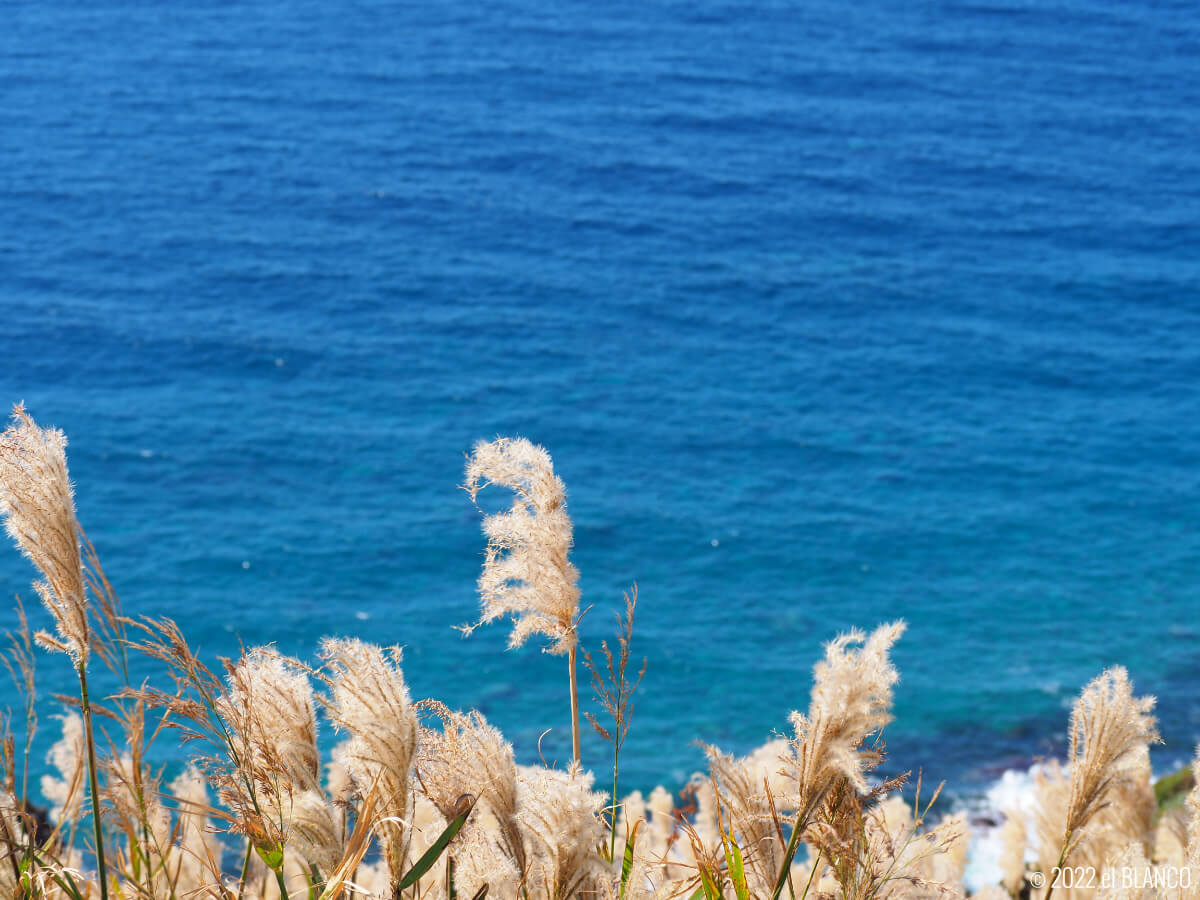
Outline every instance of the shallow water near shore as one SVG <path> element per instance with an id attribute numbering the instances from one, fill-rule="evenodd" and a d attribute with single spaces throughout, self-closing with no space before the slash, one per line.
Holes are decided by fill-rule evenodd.
<path id="1" fill-rule="evenodd" d="M 81 9 L 16 6 L 0 34 L 0 277 L 4 286 L 0 397 L 67 431 L 80 515 L 130 613 L 175 617 L 209 659 L 266 641 L 307 657 L 326 633 L 404 644 L 412 693 L 480 709 L 512 739 L 522 762 L 564 760 L 569 749 L 565 662 L 533 647 L 505 653 L 506 627 L 490 625 L 464 640 L 451 626 L 473 620 L 483 543 L 478 513 L 460 489 L 464 454 L 477 439 L 519 433 L 548 447 L 569 490 L 584 597 L 583 641 L 595 651 L 631 583 L 641 590 L 634 653 L 650 657 L 622 766 L 627 787 L 679 786 L 701 761 L 697 740 L 744 753 L 805 706 L 820 645 L 844 629 L 905 617 L 888 770 L 921 769 L 960 798 L 978 797 L 1005 772 L 1062 749 L 1070 699 L 1106 665 L 1125 663 L 1139 690 L 1159 696 L 1161 770 L 1188 757 L 1200 734 L 1198 425 L 1200 238 L 1200 32 L 1187 7 L 1156 2 L 1128 12 L 1097 3 L 861 7 L 700 4 L 573 6 L 444 3 L 388 10 L 326 3 L 154 6 L 120 1 Z M 0 552 L 0 588 L 32 600 L 27 563 Z M 42 694 L 69 689 L 68 667 L 42 656 Z M 604 744 L 587 735 L 585 761 L 605 769 Z"/>

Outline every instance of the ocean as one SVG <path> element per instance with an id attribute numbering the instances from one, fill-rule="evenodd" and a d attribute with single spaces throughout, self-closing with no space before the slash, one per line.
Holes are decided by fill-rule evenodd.
<path id="1" fill-rule="evenodd" d="M 886 771 L 920 770 L 960 802 L 979 797 L 1006 771 L 1063 751 L 1070 701 L 1106 665 L 1127 665 L 1138 691 L 1158 696 L 1160 772 L 1186 761 L 1200 736 L 1200 505 L 1200 23 L 1191 4 L 1166 2 L 738 3 L 312 3 L 8 3 L 0 33 L 0 398 L 67 432 L 79 513 L 129 614 L 176 618 L 208 661 L 266 641 L 311 660 L 323 634 L 402 644 L 412 694 L 480 710 L 512 739 L 520 762 L 563 762 L 570 751 L 565 662 L 533 644 L 506 652 L 507 626 L 491 625 L 464 639 L 453 627 L 478 617 L 481 517 L 462 489 L 464 456 L 477 440 L 519 434 L 547 447 L 568 489 L 584 603 L 583 643 L 595 653 L 631 585 L 640 591 L 633 655 L 649 659 L 621 764 L 627 787 L 680 786 L 702 763 L 699 741 L 746 753 L 804 708 L 822 644 L 844 630 L 905 618 Z M 31 567 L 11 547 L 0 552 L 0 587 L 36 608 Z M 64 660 L 40 655 L 42 698 L 71 687 Z M 606 744 L 585 734 L 584 762 L 606 771 Z M 55 731 L 46 705 L 36 764 Z"/>

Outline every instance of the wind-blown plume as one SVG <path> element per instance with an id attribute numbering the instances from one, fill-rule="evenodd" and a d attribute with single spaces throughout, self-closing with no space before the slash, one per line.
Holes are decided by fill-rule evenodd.
<path id="1" fill-rule="evenodd" d="M 1070 725 L 1070 792 L 1064 833 L 1063 856 L 1064 861 L 1079 840 L 1081 831 L 1095 815 L 1107 806 L 1115 790 L 1128 781 L 1136 773 L 1147 768 L 1148 745 L 1159 741 L 1151 711 L 1156 703 L 1153 697 L 1134 698 L 1126 670 L 1118 665 L 1105 671 L 1085 687 L 1072 710 Z"/>
<path id="2" fill-rule="evenodd" d="M 461 628 L 466 635 L 476 626 L 510 615 L 515 618 L 509 647 L 518 647 L 532 634 L 542 634 L 552 640 L 547 652 L 568 655 L 573 758 L 580 762 L 580 736 L 576 662 L 579 603 L 578 572 L 567 556 L 573 544 L 573 527 L 566 508 L 566 491 L 546 450 L 522 438 L 502 438 L 495 441 L 477 443 L 466 467 L 465 488 L 475 503 L 481 488 L 493 483 L 513 490 L 514 502 L 508 511 L 485 517 L 484 530 L 488 538 L 485 561 L 478 585 L 483 605 L 480 622 Z"/>
<path id="3" fill-rule="evenodd" d="M 488 539 L 485 562 L 478 585 L 483 605 L 480 625 L 510 615 L 516 618 L 509 645 L 517 647 L 533 634 L 543 634 L 552 640 L 549 652 L 560 654 L 575 648 L 579 598 L 578 572 L 567 556 L 573 544 L 573 526 L 567 513 L 565 485 L 553 470 L 553 462 L 545 449 L 521 438 L 502 438 L 490 443 L 478 442 L 467 464 L 465 488 L 475 502 L 480 490 L 491 483 L 512 489 L 515 499 L 509 511 L 485 517 L 484 529 Z"/>
<path id="4" fill-rule="evenodd" d="M 239 775 L 225 780 L 221 787 L 222 798 L 239 814 L 256 845 L 265 850 L 286 848 L 326 872 L 341 856 L 340 836 L 329 804 L 321 790 L 314 693 L 304 666 L 267 648 L 254 648 L 229 670 L 229 692 L 218 702 L 218 712 L 233 733 Z"/>
<path id="5" fill-rule="evenodd" d="M 519 873 L 526 869 L 526 855 L 523 837 L 517 819 L 517 772 L 512 747 L 498 730 L 489 724 L 478 712 L 459 713 L 431 700 L 421 704 L 441 720 L 442 730 L 422 728 L 417 763 L 417 771 L 422 791 L 448 821 L 458 814 L 460 798 L 466 794 L 478 797 L 494 817 L 498 826 L 498 843 Z M 469 824 L 465 831 L 474 830 Z"/>
<path id="6" fill-rule="evenodd" d="M 314 696 L 311 683 L 299 662 L 281 656 L 269 647 L 251 649 L 229 673 L 229 691 L 220 704 L 221 715 L 242 739 L 243 761 L 259 779 L 266 776 L 270 764 L 279 768 L 269 773 L 273 780 L 283 779 L 284 787 L 298 792 L 319 787 L 320 769 Z"/>
<path id="7" fill-rule="evenodd" d="M 867 755 L 862 746 L 865 738 L 883 728 L 891 719 L 892 687 L 898 680 L 898 674 L 888 655 L 890 649 L 906 628 L 903 622 L 879 626 L 868 638 L 858 631 L 852 631 L 827 644 L 825 658 L 814 667 L 814 684 L 808 715 L 793 711 L 791 719 L 794 731 L 789 758 L 785 760 L 785 769 L 792 778 L 795 792 L 794 807 L 807 815 L 818 805 L 838 777 L 845 777 L 859 792 L 865 792 L 864 767 Z"/>
<path id="8" fill-rule="evenodd" d="M 65 450 L 67 437 L 58 429 L 40 429 L 19 404 L 14 410 L 12 426 L 0 435 L 0 513 L 4 516 L 6 529 L 19 548 L 41 572 L 45 580 L 35 582 L 34 587 L 56 623 L 58 638 L 43 632 L 36 637 L 43 645 L 69 654 L 77 667 L 86 665 L 89 649 L 89 630 L 86 608 L 86 591 L 72 488 L 69 478 Z"/>
<path id="9" fill-rule="evenodd" d="M 393 884 L 397 884 L 402 876 L 408 848 L 407 822 L 411 805 L 410 774 L 418 744 L 418 726 L 399 664 L 401 653 L 397 646 L 386 650 L 355 639 L 327 639 L 322 644 L 321 654 L 327 668 L 322 677 L 331 689 L 331 695 L 326 702 L 330 717 L 336 728 L 352 735 L 340 760 L 361 794 L 377 792 L 384 850 Z"/>

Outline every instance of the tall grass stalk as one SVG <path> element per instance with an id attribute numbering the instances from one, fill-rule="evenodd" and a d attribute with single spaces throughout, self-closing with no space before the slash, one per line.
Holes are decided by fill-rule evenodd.
<path id="1" fill-rule="evenodd" d="M 618 636 L 615 657 L 606 640 L 601 642 L 601 653 L 606 664 L 603 672 L 585 649 L 584 663 L 591 676 L 594 695 L 612 721 L 611 730 L 590 713 L 585 714 L 589 722 L 601 737 L 613 745 L 613 760 L 610 823 L 609 861 L 614 860 L 619 803 L 619 774 L 620 754 L 628 732 L 634 708 L 633 698 L 646 670 L 647 660 L 643 659 L 641 669 L 632 677 L 628 671 L 638 591 L 636 583 L 624 596 L 625 604 L 625 615 L 617 614 Z"/>
<path id="2" fill-rule="evenodd" d="M 89 787 L 95 844 L 99 885 L 101 900 L 107 900 L 108 894 L 107 872 L 105 856 L 99 784 L 98 783 L 92 711 L 87 683 L 86 666 L 80 663 L 77 670 L 79 678 L 81 701 L 81 715 L 83 720 L 88 763 Z"/>
<path id="3" fill-rule="evenodd" d="M 568 655 L 573 760 L 581 763 L 577 668 L 579 604 L 578 571 L 568 558 L 573 544 L 573 525 L 567 513 L 565 484 L 555 473 L 548 451 L 522 438 L 502 438 L 492 442 L 478 442 L 468 460 L 464 488 L 476 504 L 479 492 L 490 483 L 508 488 L 514 493 L 511 509 L 484 518 L 484 531 L 488 538 L 485 561 L 478 583 L 483 612 L 478 623 L 461 627 L 464 634 L 485 623 L 510 615 L 515 621 L 508 645 L 518 647 L 532 634 L 542 634 L 551 640 L 547 652 Z"/>

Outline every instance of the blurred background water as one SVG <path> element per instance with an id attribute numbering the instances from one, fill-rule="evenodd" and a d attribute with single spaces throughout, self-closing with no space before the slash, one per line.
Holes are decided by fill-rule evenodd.
<path id="1" fill-rule="evenodd" d="M 404 644 L 413 694 L 480 709 L 513 740 L 520 760 L 560 760 L 569 748 L 564 662 L 533 647 L 504 653 L 507 627 L 489 626 L 465 640 L 450 627 L 473 619 L 483 543 L 478 514 L 461 490 L 463 455 L 477 439 L 519 433 L 547 446 L 570 491 L 590 648 L 613 633 L 611 612 L 635 580 L 641 593 L 634 654 L 650 657 L 624 759 L 628 786 L 680 785 L 701 760 L 697 739 L 744 753 L 805 706 L 820 645 L 843 629 L 905 617 L 889 770 L 922 768 L 962 797 L 978 793 L 1005 769 L 1062 749 L 1070 698 L 1105 665 L 1127 664 L 1139 690 L 1158 694 L 1163 737 L 1156 768 L 1184 760 L 1200 735 L 1197 510 L 1200 359 L 1200 29 L 1191 4 L 1086 2 L 738 3 L 164 3 L 120 2 L 5 5 L 0 33 L 0 397 L 67 431 L 80 512 L 129 613 L 176 617 L 210 660 L 266 640 L 309 658 L 326 633 Z M 10 549 L 0 553 L 0 586 L 31 601 L 29 565 Z M 42 655 L 42 693 L 69 689 L 67 666 Z M 585 737 L 586 761 L 608 765 L 601 741 Z"/>

